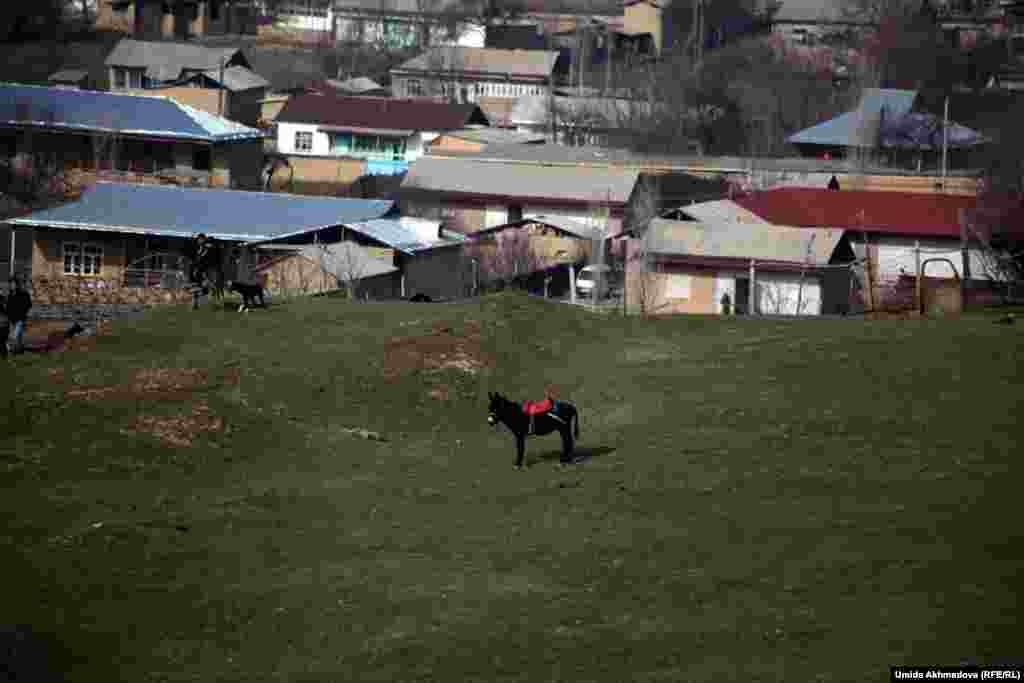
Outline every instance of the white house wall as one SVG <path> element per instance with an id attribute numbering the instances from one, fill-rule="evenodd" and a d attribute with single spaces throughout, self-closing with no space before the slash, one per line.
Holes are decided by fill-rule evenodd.
<path id="1" fill-rule="evenodd" d="M 880 236 L 871 241 L 878 246 L 878 273 L 882 280 L 898 278 L 902 272 L 910 276 L 914 275 L 916 266 L 915 257 L 915 240 L 911 238 L 888 236 Z M 956 275 L 948 263 L 940 262 L 927 264 L 925 275 L 931 277 L 953 278 L 957 275 L 962 276 L 964 271 L 962 253 L 959 239 L 923 238 L 918 240 L 921 248 L 921 261 L 932 258 L 948 258 L 956 268 Z M 972 263 L 977 262 L 979 255 L 975 254 L 972 259 Z"/>
<path id="2" fill-rule="evenodd" d="M 808 276 L 803 279 L 802 293 L 799 275 L 765 274 L 756 274 L 758 310 L 761 314 L 772 315 L 820 315 L 822 306 L 821 282 L 816 277 Z"/>
<path id="3" fill-rule="evenodd" d="M 328 156 L 330 152 L 330 140 L 328 134 L 320 131 L 316 125 L 287 123 L 277 123 L 277 135 L 278 153 L 285 154 L 320 156 Z M 311 150 L 296 151 L 295 146 L 295 133 L 300 132 L 311 132 L 313 136 Z"/>

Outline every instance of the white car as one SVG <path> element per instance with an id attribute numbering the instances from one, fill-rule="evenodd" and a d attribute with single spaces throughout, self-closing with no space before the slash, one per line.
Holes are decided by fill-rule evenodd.
<path id="1" fill-rule="evenodd" d="M 594 288 L 597 283 L 598 272 L 601 274 L 602 288 L 605 293 L 609 290 L 613 273 L 611 268 L 606 265 L 591 265 L 585 267 L 580 270 L 576 277 L 576 286 L 577 294 L 584 296 L 592 296 Z"/>

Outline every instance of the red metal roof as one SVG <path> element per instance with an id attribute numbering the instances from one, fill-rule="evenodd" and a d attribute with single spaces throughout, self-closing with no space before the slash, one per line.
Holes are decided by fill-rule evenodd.
<path id="1" fill-rule="evenodd" d="M 276 118 L 277 122 L 316 124 L 350 128 L 425 131 L 440 131 L 461 129 L 470 124 L 488 124 L 487 118 L 477 106 L 472 104 L 456 104 L 429 100 L 347 96 L 323 94 L 306 94 L 290 98 Z"/>
<path id="2" fill-rule="evenodd" d="M 978 206 L 975 197 L 899 192 L 843 190 L 835 191 L 812 188 L 777 188 L 734 197 L 734 201 L 764 219 L 774 224 L 807 227 L 832 227 L 858 229 L 862 227 L 870 232 L 942 237 L 960 237 L 960 209 L 971 211 Z"/>

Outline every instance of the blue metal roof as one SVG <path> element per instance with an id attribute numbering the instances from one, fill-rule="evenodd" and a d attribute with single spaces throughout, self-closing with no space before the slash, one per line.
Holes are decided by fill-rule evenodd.
<path id="1" fill-rule="evenodd" d="M 348 228 L 405 253 L 410 254 L 439 247 L 451 246 L 463 243 L 466 238 L 461 234 L 441 229 L 439 222 L 407 217 L 383 218 L 345 224 Z"/>
<path id="2" fill-rule="evenodd" d="M 884 108 L 885 121 L 898 120 L 911 111 L 917 92 L 912 90 L 878 89 L 866 89 L 858 106 L 855 110 L 798 132 L 786 139 L 791 144 L 810 144 L 847 147 L 875 147 L 877 140 L 878 128 Z"/>
<path id="3" fill-rule="evenodd" d="M 183 104 L 166 97 L 114 93 L 13 84 L 0 84 L 0 125 L 29 125 L 43 128 L 88 131 L 112 131 L 122 134 L 192 139 L 213 142 L 263 138 L 263 132 Z"/>
<path id="4" fill-rule="evenodd" d="M 187 238 L 201 231 L 217 239 L 244 241 L 280 239 L 338 225 L 378 218 L 387 214 L 395 204 L 391 201 L 310 196 L 230 190 L 182 188 L 173 186 L 99 182 L 78 199 L 55 208 L 40 211 L 6 222 L 17 225 L 147 234 Z"/>

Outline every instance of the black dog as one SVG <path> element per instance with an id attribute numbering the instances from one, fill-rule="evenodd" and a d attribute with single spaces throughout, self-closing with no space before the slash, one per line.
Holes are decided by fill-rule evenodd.
<path id="1" fill-rule="evenodd" d="M 240 282 L 229 282 L 229 290 L 239 293 L 243 299 L 243 303 L 238 310 L 240 312 L 248 311 L 251 306 L 255 306 L 256 300 L 258 300 L 260 307 L 266 307 L 263 294 L 263 288 L 259 285 Z"/>

